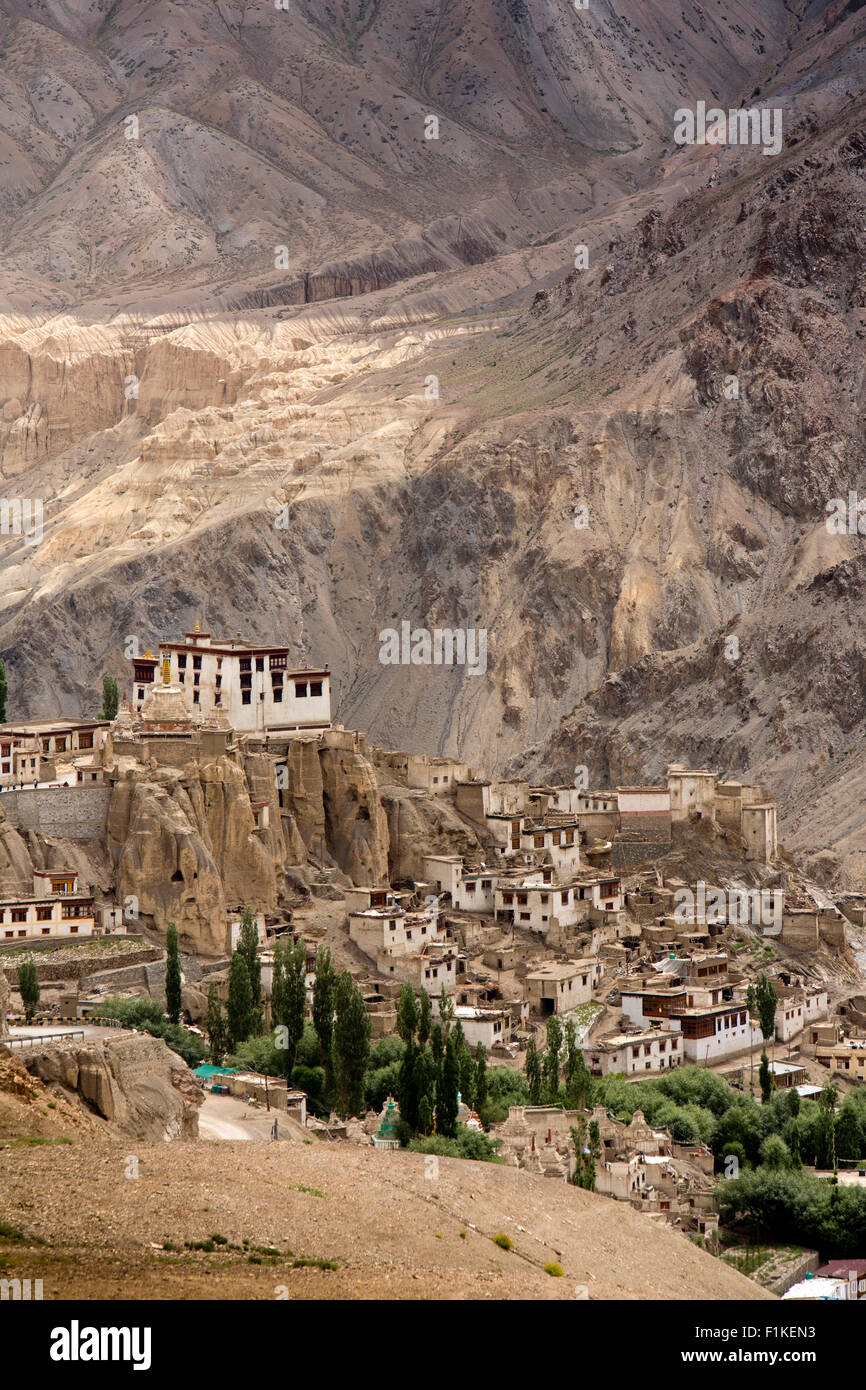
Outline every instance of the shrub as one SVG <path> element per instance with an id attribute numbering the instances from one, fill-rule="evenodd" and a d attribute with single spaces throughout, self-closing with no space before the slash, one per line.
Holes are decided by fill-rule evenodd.
<path id="1" fill-rule="evenodd" d="M 546 1273 L 553 1277 L 564 1277 L 564 1272 L 561 1266 L 556 1262 L 547 1262 L 544 1267 Z"/>
<path id="2" fill-rule="evenodd" d="M 496 1234 L 493 1238 L 495 1244 L 504 1250 L 509 1251 L 513 1249 L 513 1243 L 510 1237 L 506 1234 L 501 1232 Z"/>

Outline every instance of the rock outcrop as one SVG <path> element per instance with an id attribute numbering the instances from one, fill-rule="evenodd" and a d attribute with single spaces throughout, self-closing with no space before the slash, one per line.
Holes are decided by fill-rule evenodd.
<path id="1" fill-rule="evenodd" d="M 322 798 L 328 847 L 340 868 L 356 883 L 382 887 L 388 883 L 388 859 L 389 837 L 387 820 L 381 803 L 376 775 L 371 763 L 359 753 L 345 749 L 324 746 L 319 753 L 322 777 Z"/>
<path id="2" fill-rule="evenodd" d="M 279 900 L 278 872 L 284 866 L 285 854 L 278 813 L 274 815 L 266 840 L 255 830 L 249 786 L 240 765 L 226 756 L 211 761 L 187 764 L 181 773 L 164 768 L 123 778 L 115 782 L 108 814 L 108 843 L 116 865 L 118 897 L 135 897 L 139 919 L 163 930 L 168 920 L 174 921 L 183 942 L 203 952 L 218 954 L 226 948 L 226 910 L 246 903 L 256 911 L 274 911 Z"/>
<path id="3" fill-rule="evenodd" d="M 139 1033 L 76 1046 L 50 1046 L 21 1058 L 31 1075 L 59 1087 L 124 1134 L 142 1140 L 194 1139 L 198 1137 L 198 1109 L 203 1096 L 187 1065 L 160 1039 Z"/>

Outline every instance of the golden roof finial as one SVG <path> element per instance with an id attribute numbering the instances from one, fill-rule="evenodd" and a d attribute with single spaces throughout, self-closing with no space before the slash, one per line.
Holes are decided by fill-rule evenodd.
<path id="1" fill-rule="evenodd" d="M 200 630 L 200 624 L 198 620 L 197 620 L 195 624 L 194 631 L 199 634 Z"/>

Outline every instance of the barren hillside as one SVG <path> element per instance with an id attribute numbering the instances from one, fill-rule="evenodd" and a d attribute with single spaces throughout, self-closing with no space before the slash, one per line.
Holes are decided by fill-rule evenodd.
<path id="1" fill-rule="evenodd" d="M 3 1221 L 21 1231 L 24 1239 L 11 1245 L 0 1236 L 0 1268 L 25 1267 L 29 1277 L 43 1277 L 46 1298 L 272 1298 L 281 1285 L 291 1298 L 570 1299 L 583 1284 L 590 1299 L 759 1299 L 771 1297 L 749 1279 L 623 1204 L 507 1167 L 441 1158 L 437 1178 L 427 1176 L 424 1156 L 324 1144 L 204 1142 L 136 1146 L 139 1178 L 127 1178 L 129 1141 L 122 1145 L 103 1142 L 28 1149 L 0 1149 Z M 185 1250 L 184 1241 L 205 1242 L 214 1234 L 224 1238 L 224 1248 L 209 1252 Z M 336 1270 L 294 1264 L 300 1259 L 337 1262 Z M 501 1250 L 492 1239 L 500 1231 L 513 1239 L 513 1251 Z M 550 1276 L 543 1266 L 558 1262 L 565 1277 Z"/>
<path id="2" fill-rule="evenodd" d="M 654 777 L 668 759 L 686 758 L 769 780 L 783 794 L 783 831 L 801 851 L 837 846 L 839 881 L 863 884 L 864 678 L 861 536 L 827 532 L 826 503 L 865 486 L 863 373 L 866 250 L 862 102 L 866 9 L 838 2 L 681 7 L 663 0 L 575 9 L 566 0 L 308 5 L 127 3 L 0 0 L 3 113 L 0 130 L 0 475 L 6 496 L 45 499 L 45 539 L 0 535 L 0 642 L 10 673 L 10 715 L 93 711 L 103 668 L 128 679 L 127 638 L 149 645 L 205 616 L 211 628 L 289 642 L 297 657 L 331 664 L 340 718 L 389 745 L 455 752 L 487 767 L 568 776 L 579 761 L 596 780 Z M 673 144 L 673 110 L 698 99 L 734 106 L 755 96 L 783 111 L 783 151 Z M 487 672 L 380 665 L 378 632 L 407 620 L 414 626 L 480 627 L 488 631 Z M 588 247 L 589 268 L 574 270 L 576 245 Z"/>

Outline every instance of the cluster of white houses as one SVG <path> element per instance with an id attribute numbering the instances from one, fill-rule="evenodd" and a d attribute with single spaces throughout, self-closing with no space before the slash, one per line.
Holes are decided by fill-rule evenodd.
<path id="1" fill-rule="evenodd" d="M 93 894 L 79 893 L 77 870 L 33 870 L 33 894 L 0 900 L 0 939 L 4 942 L 62 937 L 67 938 L 86 937 L 94 934 L 96 915 Z"/>
<path id="2" fill-rule="evenodd" d="M 445 757 L 431 757 L 377 749 L 376 760 L 405 779 L 408 786 L 422 788 L 432 794 L 453 795 L 456 809 L 471 822 L 484 828 L 505 857 L 543 846 L 551 851 L 552 861 L 559 870 L 577 866 L 577 844 L 616 839 L 644 843 L 670 841 L 672 827 L 694 818 L 735 830 L 742 836 L 746 859 L 769 864 L 778 853 L 776 804 L 771 794 L 760 785 L 720 780 L 715 772 L 670 764 L 664 782 L 656 785 L 625 785 L 603 790 L 572 786 L 532 785 L 526 781 L 490 780 L 465 763 Z"/>

